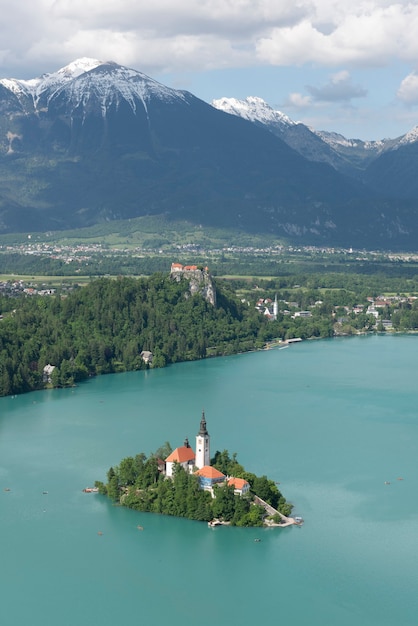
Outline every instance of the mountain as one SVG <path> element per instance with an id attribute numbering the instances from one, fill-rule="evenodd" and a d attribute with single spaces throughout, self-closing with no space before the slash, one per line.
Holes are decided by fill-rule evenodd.
<path id="1" fill-rule="evenodd" d="M 418 200 L 418 179 L 417 175 L 418 153 L 418 125 L 403 136 L 394 141 L 389 149 L 382 152 L 367 168 L 365 172 L 364 179 L 368 186 L 383 196 L 396 199 L 403 199 L 413 201 Z"/>
<path id="2" fill-rule="evenodd" d="M 295 122 L 282 112 L 275 110 L 262 99 L 258 97 L 251 96 L 243 100 L 232 98 L 223 98 L 211 101 L 214 107 L 227 113 L 235 115 L 252 122 L 260 127 L 264 127 L 278 137 L 303 156 L 311 161 L 327 163 L 343 173 L 352 174 L 352 166 L 349 159 L 337 149 L 330 142 L 301 122 Z"/>
<path id="3" fill-rule="evenodd" d="M 350 173 L 361 177 L 364 170 L 377 158 L 386 151 L 390 150 L 396 146 L 398 140 L 394 139 L 385 139 L 373 141 L 365 141 L 358 139 L 348 139 L 342 135 L 334 132 L 320 131 L 314 131 L 316 135 L 332 148 L 333 151 L 346 161 L 348 161 L 353 168 Z"/>
<path id="4" fill-rule="evenodd" d="M 405 135 L 395 139 L 385 139 L 374 141 L 365 141 L 358 139 L 349 139 L 338 133 L 312 129 L 300 122 L 295 122 L 282 112 L 275 110 L 262 99 L 258 97 L 251 96 L 242 101 L 234 98 L 223 98 L 211 101 L 214 107 L 225 112 L 241 117 L 269 130 L 281 138 L 290 146 L 310 160 L 328 163 L 339 171 L 351 176 L 363 179 L 363 174 L 370 164 L 383 154 L 418 141 L 418 126 L 413 129 Z"/>
<path id="5" fill-rule="evenodd" d="M 0 79 L 0 232 L 21 232 L 66 229 L 94 224 L 105 220 L 126 219 L 142 215 L 163 214 L 170 219 L 187 219 L 197 224 L 239 229 L 250 232 L 267 233 L 301 242 L 335 245 L 403 245 L 414 231 L 415 223 L 401 205 L 389 202 L 375 189 L 371 190 L 360 181 L 345 176 L 325 159 L 307 159 L 308 148 L 296 150 L 280 137 L 279 127 L 295 128 L 294 141 L 300 132 L 333 155 L 331 147 L 308 128 L 285 119 L 274 119 L 277 132 L 273 134 L 265 125 L 219 110 L 185 91 L 170 89 L 138 71 L 110 62 L 102 62 L 92 59 L 79 59 L 59 71 L 30 80 Z"/>

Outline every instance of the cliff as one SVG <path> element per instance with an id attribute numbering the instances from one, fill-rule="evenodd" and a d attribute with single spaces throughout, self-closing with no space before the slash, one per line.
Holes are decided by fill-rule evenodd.
<path id="1" fill-rule="evenodd" d="M 193 265 L 187 266 L 177 263 L 172 263 L 170 273 L 170 277 L 178 282 L 184 278 L 189 281 L 190 289 L 190 294 L 194 295 L 198 293 L 202 295 L 204 299 L 214 306 L 216 306 L 216 290 L 211 276 L 207 267 L 203 268 Z"/>

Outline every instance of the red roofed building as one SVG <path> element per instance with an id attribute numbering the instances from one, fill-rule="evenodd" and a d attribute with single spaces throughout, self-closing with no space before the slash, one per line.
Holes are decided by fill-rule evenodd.
<path id="1" fill-rule="evenodd" d="M 213 489 L 214 485 L 226 485 L 234 487 L 234 493 L 242 496 L 249 492 L 250 486 L 248 482 L 241 478 L 228 477 L 214 467 L 210 465 L 210 438 L 207 428 L 206 420 L 204 410 L 202 412 L 199 431 L 196 437 L 196 454 L 192 449 L 187 438 L 185 440 L 183 446 L 176 448 L 165 460 L 165 473 L 167 478 L 172 478 L 175 472 L 176 464 L 181 465 L 187 473 L 194 473 L 198 478 L 201 489 L 211 491 L 212 497 L 216 497 Z"/>
<path id="2" fill-rule="evenodd" d="M 249 492 L 250 486 L 248 482 L 244 479 L 240 478 L 230 477 L 227 482 L 228 486 L 233 486 L 234 488 L 234 493 L 241 496 Z"/>
<path id="3" fill-rule="evenodd" d="M 206 464 L 205 466 L 199 469 L 195 473 L 195 475 L 198 476 L 200 485 L 202 489 L 211 490 L 215 484 L 223 483 L 227 477 L 225 475 L 215 468 Z"/>
<path id="4" fill-rule="evenodd" d="M 173 473 L 174 465 L 177 463 L 183 466 L 183 467 L 188 473 L 192 473 L 195 465 L 195 454 L 193 450 L 190 446 L 187 437 L 183 446 L 177 448 L 165 459 L 166 467 L 166 477 L 172 477 Z"/>

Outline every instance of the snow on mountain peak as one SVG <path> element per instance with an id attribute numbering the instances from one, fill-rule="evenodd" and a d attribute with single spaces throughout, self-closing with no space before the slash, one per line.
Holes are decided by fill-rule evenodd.
<path id="1" fill-rule="evenodd" d="M 169 88 L 140 72 L 117 64 L 113 62 L 98 62 L 94 66 L 94 60 L 85 60 L 92 63 L 90 69 L 79 74 L 65 87 L 71 100 L 76 103 L 85 101 L 92 94 L 99 99 L 103 115 L 111 104 L 118 105 L 122 99 L 127 101 L 131 107 L 135 111 L 139 99 L 147 112 L 147 103 L 154 98 L 166 101 L 179 99 L 185 101 L 185 96 L 183 92 Z M 76 62 L 75 72 L 81 66 Z"/>
<path id="2" fill-rule="evenodd" d="M 77 59 L 58 71 L 57 74 L 65 76 L 70 78 L 74 78 L 101 65 L 103 62 L 96 59 L 85 57 Z"/>
<path id="3" fill-rule="evenodd" d="M 84 58 L 80 58 L 57 71 L 57 72 L 45 74 L 39 77 L 27 80 L 23 79 L 11 79 L 5 78 L 0 80 L 0 84 L 2 84 L 11 91 L 17 95 L 24 94 L 31 96 L 36 101 L 44 91 L 57 89 L 68 82 L 88 71 L 102 64 L 102 62 L 94 59 Z"/>
<path id="4" fill-rule="evenodd" d="M 186 97 L 184 92 L 172 89 L 137 71 L 110 61 L 104 62 L 92 58 L 82 57 L 53 73 L 45 74 L 37 78 L 28 80 L 6 79 L 1 79 L 0 84 L 19 97 L 30 98 L 36 108 L 46 106 L 57 96 L 65 90 L 68 98 L 76 106 L 86 101 L 90 96 L 95 97 L 100 101 L 103 116 L 108 106 L 113 103 L 119 104 L 120 100 L 126 100 L 134 111 L 139 99 L 147 111 L 147 102 L 153 98 L 167 101 L 179 99 L 185 101 Z"/>
<path id="5" fill-rule="evenodd" d="M 233 114 L 253 122 L 257 122 L 273 124 L 284 126 L 292 126 L 297 124 L 284 114 L 275 110 L 261 98 L 256 96 L 250 96 L 243 100 L 223 97 L 212 101 L 212 106 L 227 113 Z"/>
<path id="6" fill-rule="evenodd" d="M 413 128 L 404 135 L 399 141 L 398 145 L 403 145 L 413 143 L 417 141 L 418 141 L 418 126 L 416 126 Z"/>

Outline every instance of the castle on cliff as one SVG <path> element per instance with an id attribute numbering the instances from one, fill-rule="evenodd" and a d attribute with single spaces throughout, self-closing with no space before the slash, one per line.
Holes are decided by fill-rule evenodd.
<path id="1" fill-rule="evenodd" d="M 183 446 L 176 448 L 165 460 L 165 471 L 167 477 L 172 477 L 174 472 L 175 465 L 179 464 L 189 473 L 193 473 L 198 477 L 201 488 L 210 491 L 214 497 L 213 487 L 217 484 L 220 485 L 226 484 L 234 487 L 234 492 L 239 495 L 243 495 L 249 491 L 250 485 L 246 480 L 225 475 L 210 464 L 210 436 L 207 430 L 206 420 L 204 410 L 200 422 L 200 427 L 196 437 L 196 451 L 192 449 L 187 438 L 185 440 Z"/>
<path id="2" fill-rule="evenodd" d="M 216 290 L 208 267 L 193 265 L 181 265 L 183 264 L 173 262 L 171 265 L 170 274 L 171 279 L 179 282 L 183 279 L 186 279 L 189 283 L 190 294 L 193 295 L 199 293 L 212 305 L 216 307 Z"/>

